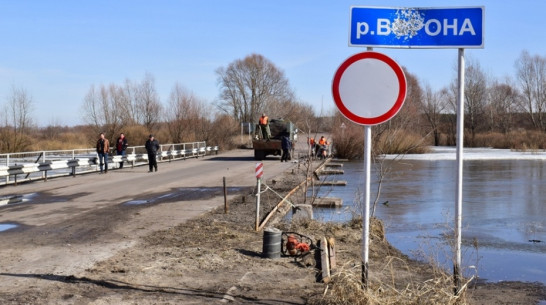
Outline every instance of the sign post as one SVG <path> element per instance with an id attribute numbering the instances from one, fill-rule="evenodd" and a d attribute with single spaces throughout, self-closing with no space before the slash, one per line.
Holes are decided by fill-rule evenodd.
<path id="1" fill-rule="evenodd" d="M 256 219 L 255 230 L 258 231 L 259 229 L 259 217 L 260 205 L 261 185 L 261 179 L 263 175 L 263 164 L 264 163 L 260 162 L 256 164 L 255 169 L 255 173 L 257 180 L 257 184 L 256 205 Z"/>
<path id="2" fill-rule="evenodd" d="M 368 279 L 369 233 L 370 187 L 371 157 L 371 126 L 388 121 L 401 109 L 406 96 L 406 80 L 403 71 L 399 65 L 390 58 L 383 54 L 375 52 L 364 52 L 352 56 L 342 63 L 336 72 L 333 81 L 332 90 L 335 103 L 342 114 L 351 121 L 365 126 L 364 139 L 364 170 L 365 174 L 364 189 L 364 204 L 362 212 L 363 223 L 362 272 L 362 279 L 363 287 L 367 289 Z"/>
<path id="3" fill-rule="evenodd" d="M 457 108 L 457 147 L 456 151 L 457 167 L 457 185 L 456 189 L 455 218 L 455 234 L 456 250 L 453 269 L 454 285 L 455 294 L 458 294 L 462 286 L 461 250 L 462 236 L 462 209 L 463 187 L 463 158 L 464 136 L 464 74 L 465 70 L 464 53 L 464 49 L 460 48 L 458 52 L 458 85 Z"/>
<path id="4" fill-rule="evenodd" d="M 398 48 L 458 48 L 458 86 L 457 109 L 457 174 L 455 226 L 456 252 L 454 256 L 454 274 L 455 294 L 460 293 L 462 276 L 461 261 L 462 194 L 463 168 L 464 108 L 464 48 L 484 48 L 484 7 L 429 8 L 387 7 L 361 7 L 353 6 L 351 10 L 349 41 L 349 46 L 358 46 L 370 48 L 375 47 Z M 364 122 L 360 120 L 355 122 L 362 124 L 373 123 L 373 120 Z M 367 137 L 369 132 L 367 125 L 365 131 Z M 334 99 L 338 102 L 334 91 Z M 367 161 L 365 151 L 365 167 Z M 344 110 L 339 110 L 345 115 Z"/>

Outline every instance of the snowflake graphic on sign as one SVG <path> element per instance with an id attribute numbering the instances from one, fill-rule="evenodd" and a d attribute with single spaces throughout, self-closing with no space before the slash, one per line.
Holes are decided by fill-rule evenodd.
<path id="1" fill-rule="evenodd" d="M 403 37 L 405 41 L 406 40 L 410 39 L 417 35 L 417 32 L 424 27 L 424 14 L 420 13 L 418 9 L 400 9 L 396 11 L 396 18 L 391 25 L 391 29 L 398 39 Z"/>

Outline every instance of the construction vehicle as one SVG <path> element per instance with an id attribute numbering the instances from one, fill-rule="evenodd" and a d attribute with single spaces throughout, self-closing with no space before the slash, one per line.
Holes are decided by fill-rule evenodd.
<path id="1" fill-rule="evenodd" d="M 294 147 L 297 137 L 297 130 L 292 122 L 282 119 L 271 119 L 269 122 L 269 127 L 271 136 L 269 140 L 263 138 L 259 125 L 256 125 L 254 137 L 252 143 L 254 151 L 254 156 L 255 160 L 263 160 L 269 155 L 281 155 L 282 151 L 281 144 L 281 138 L 283 134 L 287 133 Z"/>

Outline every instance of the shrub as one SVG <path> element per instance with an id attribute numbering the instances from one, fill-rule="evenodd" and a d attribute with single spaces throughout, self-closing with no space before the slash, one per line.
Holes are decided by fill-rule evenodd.
<path id="1" fill-rule="evenodd" d="M 425 153 L 429 151 L 425 142 L 425 139 L 419 135 L 402 129 L 389 129 L 380 135 L 374 146 L 374 152 L 377 154 L 396 154 L 400 155 L 407 154 L 416 154 Z"/>

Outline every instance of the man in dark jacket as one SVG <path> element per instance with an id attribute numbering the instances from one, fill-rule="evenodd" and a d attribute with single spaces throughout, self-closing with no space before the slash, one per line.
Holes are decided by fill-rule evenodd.
<path id="1" fill-rule="evenodd" d="M 289 135 L 288 133 L 284 133 L 281 138 L 281 145 L 282 151 L 281 162 L 285 161 L 287 162 L 291 159 L 290 156 L 290 151 L 292 147 L 292 144 L 290 140 Z"/>
<path id="2" fill-rule="evenodd" d="M 128 142 L 125 136 L 124 137 L 124 133 L 121 133 L 116 142 L 116 149 L 117 155 L 121 155 L 122 156 L 122 160 L 120 163 L 119 168 L 122 169 L 124 164 L 123 158 L 125 157 L 125 152 L 128 145 Z"/>
<path id="3" fill-rule="evenodd" d="M 149 172 L 153 171 L 154 168 L 157 173 L 157 162 L 156 157 L 158 149 L 159 151 L 160 146 L 158 141 L 156 140 L 152 134 L 150 134 L 149 139 L 146 141 L 145 146 L 147 152 L 149 163 Z"/>

